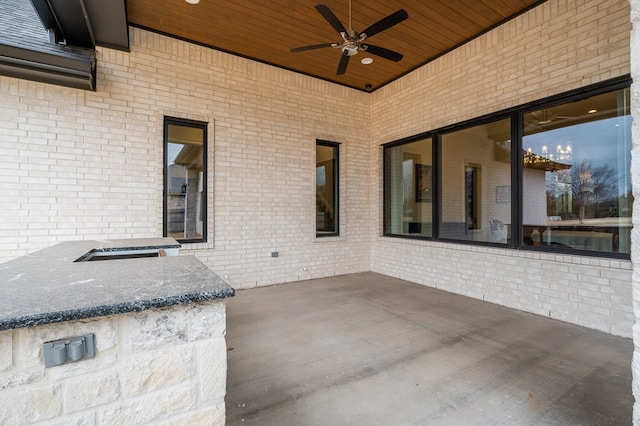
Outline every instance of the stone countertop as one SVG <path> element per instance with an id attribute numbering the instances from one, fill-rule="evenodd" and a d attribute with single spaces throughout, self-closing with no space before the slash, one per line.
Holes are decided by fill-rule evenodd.
<path id="1" fill-rule="evenodd" d="M 182 304 L 194 303 L 233 296 L 236 291 L 193 256 L 173 256 L 74 262 L 90 252 L 121 251 L 127 249 L 168 249 L 179 248 L 180 244 L 172 238 L 151 238 L 145 239 L 64 242 L 28 255 L 0 264 L 0 330 L 11 329 L 150 309 Z"/>

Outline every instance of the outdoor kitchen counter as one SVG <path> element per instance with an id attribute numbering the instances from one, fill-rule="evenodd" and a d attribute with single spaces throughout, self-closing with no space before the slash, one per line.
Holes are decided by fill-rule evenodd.
<path id="1" fill-rule="evenodd" d="M 192 255 L 178 256 L 180 245 L 172 238 L 64 242 L 0 265 L 0 385 L 0 425 L 45 424 L 199 424 L 224 425 L 227 365 L 226 324 L 226 298 L 235 295 L 233 289 Z M 158 256 L 162 248 L 166 256 Z"/>
<path id="2" fill-rule="evenodd" d="M 164 249 L 168 251 L 179 249 L 179 243 L 171 238 L 140 239 L 64 242 L 0 265 L 0 330 L 5 330 L 172 306 L 196 303 L 233 296 L 236 291 L 193 256 L 175 256 L 104 260 L 98 261 L 75 261 L 91 252 L 99 253 L 136 249 Z"/>

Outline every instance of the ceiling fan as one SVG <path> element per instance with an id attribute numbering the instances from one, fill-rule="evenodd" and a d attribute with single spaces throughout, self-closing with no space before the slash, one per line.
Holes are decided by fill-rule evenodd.
<path id="1" fill-rule="evenodd" d="M 345 73 L 351 56 L 357 55 L 360 51 L 364 51 L 391 61 L 398 62 L 403 58 L 403 55 L 394 51 L 381 47 L 369 44 L 363 42 L 368 38 L 385 30 L 403 21 L 408 18 L 408 14 L 405 10 L 401 9 L 376 22 L 363 31 L 357 34 L 352 27 L 352 13 L 351 0 L 349 0 L 349 28 L 345 29 L 343 25 L 327 5 L 319 4 L 314 7 L 325 19 L 342 37 L 342 41 L 337 43 L 326 43 L 300 47 L 289 49 L 292 53 L 329 47 L 341 49 L 342 55 L 338 65 L 336 74 L 341 75 Z"/>

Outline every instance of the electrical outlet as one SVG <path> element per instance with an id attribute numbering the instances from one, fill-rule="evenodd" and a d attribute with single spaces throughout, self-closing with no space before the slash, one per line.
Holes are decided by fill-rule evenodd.
<path id="1" fill-rule="evenodd" d="M 93 358 L 95 355 L 94 334 L 92 333 L 87 335 L 43 343 L 43 355 L 45 367 L 51 367 L 81 360 L 87 358 Z"/>

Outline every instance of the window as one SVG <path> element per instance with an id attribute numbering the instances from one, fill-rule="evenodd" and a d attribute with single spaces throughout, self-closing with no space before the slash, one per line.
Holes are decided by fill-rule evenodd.
<path id="1" fill-rule="evenodd" d="M 429 137 L 415 142 L 402 144 L 385 149 L 384 158 L 385 214 L 384 230 L 386 234 L 403 235 L 413 235 L 429 237 L 432 235 L 433 179 L 432 156 L 432 141 Z"/>
<path id="2" fill-rule="evenodd" d="M 164 216 L 163 220 L 164 236 L 173 237 L 182 242 L 201 242 L 206 241 L 207 210 L 206 195 L 206 188 L 207 164 L 206 160 L 207 144 L 207 123 L 168 117 L 164 117 Z"/>
<path id="3" fill-rule="evenodd" d="M 630 166 L 631 146 L 630 81 L 627 77 L 613 81 L 448 127 L 384 146 L 384 235 L 440 239 L 520 248 L 629 258 L 632 209 Z"/>
<path id="4" fill-rule="evenodd" d="M 442 174 L 442 190 L 441 219 L 439 224 L 440 238 L 459 240 L 507 243 L 510 237 L 509 232 L 511 221 L 511 201 L 509 188 L 511 184 L 511 119 L 506 118 L 443 134 L 441 138 Z"/>
<path id="5" fill-rule="evenodd" d="M 580 250 L 621 253 L 630 253 L 630 240 L 632 204 L 630 166 L 631 142 L 630 95 L 628 87 L 575 101 L 553 105 L 524 113 L 523 164 L 523 237 L 524 245 L 551 246 Z"/>
<path id="6" fill-rule="evenodd" d="M 338 207 L 339 171 L 339 144 L 325 141 L 316 141 L 316 236 L 332 236 L 339 235 L 339 211 Z"/>

